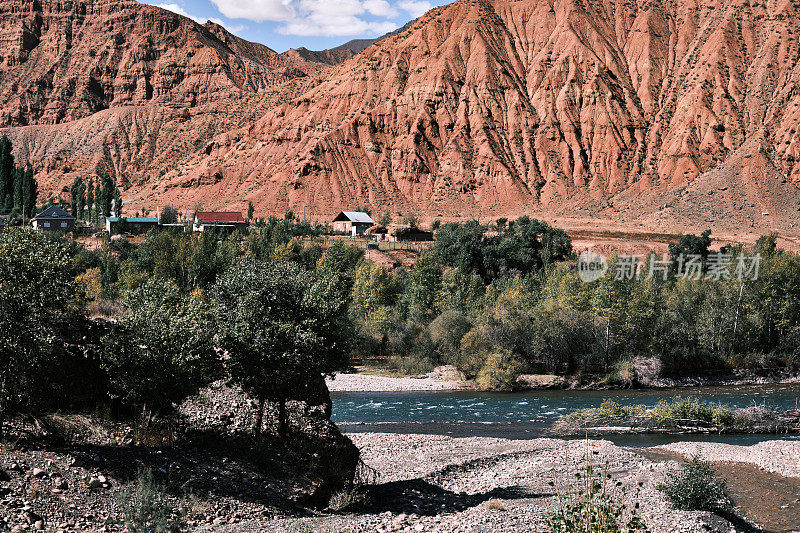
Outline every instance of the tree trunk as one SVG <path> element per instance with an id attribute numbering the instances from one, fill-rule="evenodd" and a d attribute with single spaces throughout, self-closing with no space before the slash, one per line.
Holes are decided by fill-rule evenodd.
<path id="1" fill-rule="evenodd" d="M 254 427 L 254 433 L 256 437 L 260 437 L 262 429 L 263 422 L 263 418 L 265 406 L 265 400 L 262 396 L 259 400 L 257 415 L 256 420 Z"/>
<path id="2" fill-rule="evenodd" d="M 279 402 L 279 409 L 278 413 L 279 425 L 278 429 L 279 437 L 283 438 L 286 437 L 287 431 L 287 427 L 286 402 L 285 398 L 281 398 Z"/>
<path id="3" fill-rule="evenodd" d="M 6 415 L 6 409 L 4 406 L 0 406 L 0 443 L 2 443 L 4 436 L 4 423 Z"/>

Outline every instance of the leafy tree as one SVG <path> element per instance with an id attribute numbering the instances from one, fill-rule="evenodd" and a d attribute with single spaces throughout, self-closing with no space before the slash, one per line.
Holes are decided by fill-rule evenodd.
<path id="1" fill-rule="evenodd" d="M 483 262 L 482 243 L 485 227 L 474 221 L 470 221 L 464 224 L 446 223 L 440 226 L 438 230 L 434 248 L 437 260 L 443 265 L 459 269 L 465 272 L 476 272 L 483 277 L 484 271 Z"/>
<path id="2" fill-rule="evenodd" d="M 346 282 L 348 287 L 352 287 L 355 280 L 354 272 L 355 274 L 356 265 L 362 260 L 365 251 L 358 247 L 349 245 L 337 240 L 324 254 L 317 269 L 323 272 L 333 273 L 341 275 Z"/>
<path id="3" fill-rule="evenodd" d="M 213 337 L 214 333 L 213 316 L 202 291 L 197 290 L 184 297 L 175 284 L 165 280 L 153 279 L 128 293 L 124 299 L 125 311 L 113 329 L 104 337 L 102 365 L 109 375 L 113 395 L 127 405 L 138 407 L 148 414 L 165 414 L 181 401 L 215 379 L 218 374 L 219 362 L 214 349 Z"/>
<path id="4" fill-rule="evenodd" d="M 248 221 L 252 221 L 254 216 L 254 206 L 252 202 L 248 202 L 247 219 Z"/>
<path id="5" fill-rule="evenodd" d="M 117 217 L 122 217 L 122 211 L 123 203 L 120 190 L 115 187 L 113 194 L 113 211 L 114 209 L 113 215 Z"/>
<path id="6" fill-rule="evenodd" d="M 13 207 L 14 180 L 15 176 L 15 167 L 14 158 L 12 152 L 12 144 L 9 138 L 5 135 L 0 138 L 0 209 L 6 211 L 10 211 Z"/>
<path id="7" fill-rule="evenodd" d="M 111 211 L 115 188 L 114 181 L 111 177 L 108 172 L 104 172 L 100 181 L 101 187 L 99 198 L 100 198 L 100 213 L 103 217 L 107 217 L 111 216 Z"/>
<path id="8" fill-rule="evenodd" d="M 90 222 L 94 223 L 96 219 L 96 212 L 95 199 L 96 201 L 95 191 L 94 180 L 90 178 L 88 183 L 87 190 L 87 205 L 88 213 L 87 215 Z"/>
<path id="9" fill-rule="evenodd" d="M 171 206 L 165 206 L 161 213 L 160 224 L 176 224 L 179 218 L 179 214 L 178 210 Z"/>
<path id="10" fill-rule="evenodd" d="M 213 289 L 213 296 L 219 320 L 219 335 L 221 346 L 229 353 L 228 368 L 232 377 L 250 395 L 259 402 L 254 432 L 260 436 L 266 400 L 278 403 L 278 434 L 284 437 L 288 431 L 286 408 L 287 400 L 307 400 L 323 374 L 330 373 L 346 366 L 349 358 L 351 333 L 348 316 L 349 292 L 336 273 L 325 273 L 317 277 L 293 262 L 274 264 L 242 258 L 224 273 Z"/>
<path id="11" fill-rule="evenodd" d="M 28 218 L 33 218 L 38 196 L 38 184 L 34 176 L 32 167 L 29 162 L 25 170 L 23 186 L 23 217 Z"/>
<path id="12" fill-rule="evenodd" d="M 353 289 L 353 299 L 352 306 L 355 313 L 368 323 L 373 315 L 395 304 L 399 295 L 399 288 L 392 276 L 383 266 L 368 262 L 363 262 L 357 267 Z"/>
<path id="13" fill-rule="evenodd" d="M 94 202 L 93 221 L 95 224 L 99 223 L 100 218 L 104 211 L 104 202 L 102 184 L 102 180 L 98 178 L 95 182 L 94 191 Z"/>
<path id="14" fill-rule="evenodd" d="M 81 314 L 77 301 L 69 248 L 62 240 L 26 228 L 5 230 L 0 236 L 0 323 L 0 434 L 3 421 L 9 410 L 29 408 L 47 399 L 50 382 L 47 371 L 60 368 L 59 358 L 70 335 L 80 332 L 77 322 Z"/>
<path id="15" fill-rule="evenodd" d="M 76 177 L 74 180 L 70 190 L 71 215 L 77 219 L 81 218 L 80 215 L 82 214 L 83 208 L 81 204 L 83 199 L 85 198 L 85 185 L 81 177 Z"/>
<path id="16" fill-rule="evenodd" d="M 680 256 L 686 257 L 690 255 L 696 255 L 701 257 L 704 264 L 710 252 L 711 238 L 710 240 L 711 230 L 707 229 L 699 236 L 691 234 L 682 235 L 677 243 L 669 243 L 669 253 L 671 257 L 673 266 L 676 265 Z"/>
<path id="17" fill-rule="evenodd" d="M 428 320 L 434 317 L 436 312 L 435 303 L 441 284 L 442 270 L 431 253 L 426 253 L 419 257 L 409 273 L 403 296 L 403 302 L 410 315 L 415 319 Z"/>

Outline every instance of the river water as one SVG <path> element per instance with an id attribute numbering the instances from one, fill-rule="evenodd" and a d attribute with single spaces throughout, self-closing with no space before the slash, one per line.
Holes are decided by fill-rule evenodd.
<path id="1" fill-rule="evenodd" d="M 371 432 L 424 433 L 457 436 L 486 436 L 510 438 L 539 438 L 555 420 L 577 409 L 599 406 L 605 398 L 610 398 L 622 405 L 641 404 L 651 407 L 663 399 L 693 396 L 703 400 L 735 407 L 763 405 L 784 409 L 795 408 L 800 405 L 800 384 L 786 385 L 755 385 L 681 388 L 666 390 L 582 391 L 531 391 L 519 393 L 495 393 L 468 391 L 375 392 L 335 392 L 331 394 L 333 401 L 333 420 L 346 432 Z M 646 446 L 678 440 L 709 440 L 740 444 L 745 444 L 778 437 L 758 435 L 681 435 L 677 437 L 665 435 L 623 435 L 608 438 L 621 445 Z"/>

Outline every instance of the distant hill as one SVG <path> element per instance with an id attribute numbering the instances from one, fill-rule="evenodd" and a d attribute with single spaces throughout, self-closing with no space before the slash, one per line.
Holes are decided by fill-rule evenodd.
<path id="1" fill-rule="evenodd" d="M 332 49 L 333 50 L 347 50 L 358 53 L 366 49 L 370 46 L 383 39 L 396 35 L 409 28 L 417 19 L 414 19 L 403 26 L 378 38 L 370 39 L 354 39 Z"/>

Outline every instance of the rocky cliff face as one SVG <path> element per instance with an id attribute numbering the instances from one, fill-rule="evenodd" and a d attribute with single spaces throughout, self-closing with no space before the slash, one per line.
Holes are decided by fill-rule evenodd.
<path id="1" fill-rule="evenodd" d="M 461 0 L 425 15 L 404 32 L 384 40 L 332 71 L 325 81 L 295 101 L 276 108 L 250 128 L 219 136 L 211 153 L 195 163 L 187 176 L 169 175 L 159 186 L 166 187 L 213 174 L 222 177 L 215 191 L 275 211 L 302 206 L 326 206 L 331 210 L 358 205 L 412 209 L 434 215 L 507 213 L 538 207 L 557 209 L 574 200 L 608 209 L 607 199 L 627 191 L 669 190 L 691 184 L 738 153 L 737 174 L 759 189 L 758 180 L 788 179 L 785 189 L 800 181 L 798 122 L 800 118 L 800 68 L 797 64 L 800 15 L 792 2 L 743 0 L 698 2 L 587 0 Z"/>
<path id="2" fill-rule="evenodd" d="M 266 47 L 241 40 L 214 23 L 201 25 L 168 11 L 127 0 L 68 0 L 61 2 L 30 0 L 7 0 L 0 5 L 0 72 L 2 76 L 0 125 L 54 124 L 83 118 L 101 110 L 128 105 L 162 104 L 172 107 L 195 106 L 262 90 L 298 75 L 292 71 L 292 63 Z"/>
<path id="3" fill-rule="evenodd" d="M 240 39 L 214 23 L 202 25 L 169 11 L 127 0 L 10 0 L 0 3 L 0 127 L 13 138 L 18 159 L 33 161 L 47 192 L 56 193 L 77 174 L 91 174 L 100 166 L 113 171 L 121 183 L 131 186 L 156 180 L 165 172 L 179 167 L 182 158 L 205 149 L 207 140 L 217 133 L 250 124 L 272 106 L 292 98 L 317 82 L 316 76 L 343 54 L 324 58 L 295 58 Z"/>
<path id="4" fill-rule="evenodd" d="M 337 67 L 322 69 L 344 58 L 332 51 L 321 54 L 296 49 L 279 56 L 265 48 L 236 39 L 216 26 L 203 27 L 152 7 L 111 8 L 134 5 L 124 0 L 37 3 L 14 0 L 4 5 L 1 87 L 7 124 L 40 123 L 35 127 L 13 129 L 22 153 L 38 161 L 53 190 L 72 180 L 58 171 L 60 164 L 91 168 L 84 153 L 113 163 L 131 186 L 126 195 L 178 204 L 241 207 L 252 201 L 263 213 L 305 208 L 322 217 L 345 207 L 368 206 L 375 210 L 416 211 L 425 216 L 477 216 L 589 209 L 593 216 L 617 217 L 621 206 L 656 216 L 705 224 L 710 217 L 692 207 L 713 198 L 711 207 L 724 213 L 745 206 L 742 222 L 751 224 L 767 210 L 788 226 L 797 214 L 800 104 L 800 12 L 787 0 L 676 1 L 584 0 L 461 0 L 428 13 L 400 33 L 384 39 Z M 196 105 L 185 123 L 140 110 L 145 101 L 161 106 Z M 41 65 L 42 57 L 63 59 L 35 72 L 56 72 L 78 61 L 74 77 L 39 75 L 26 85 L 22 71 Z M 43 126 L 83 117 L 82 121 Z"/>

